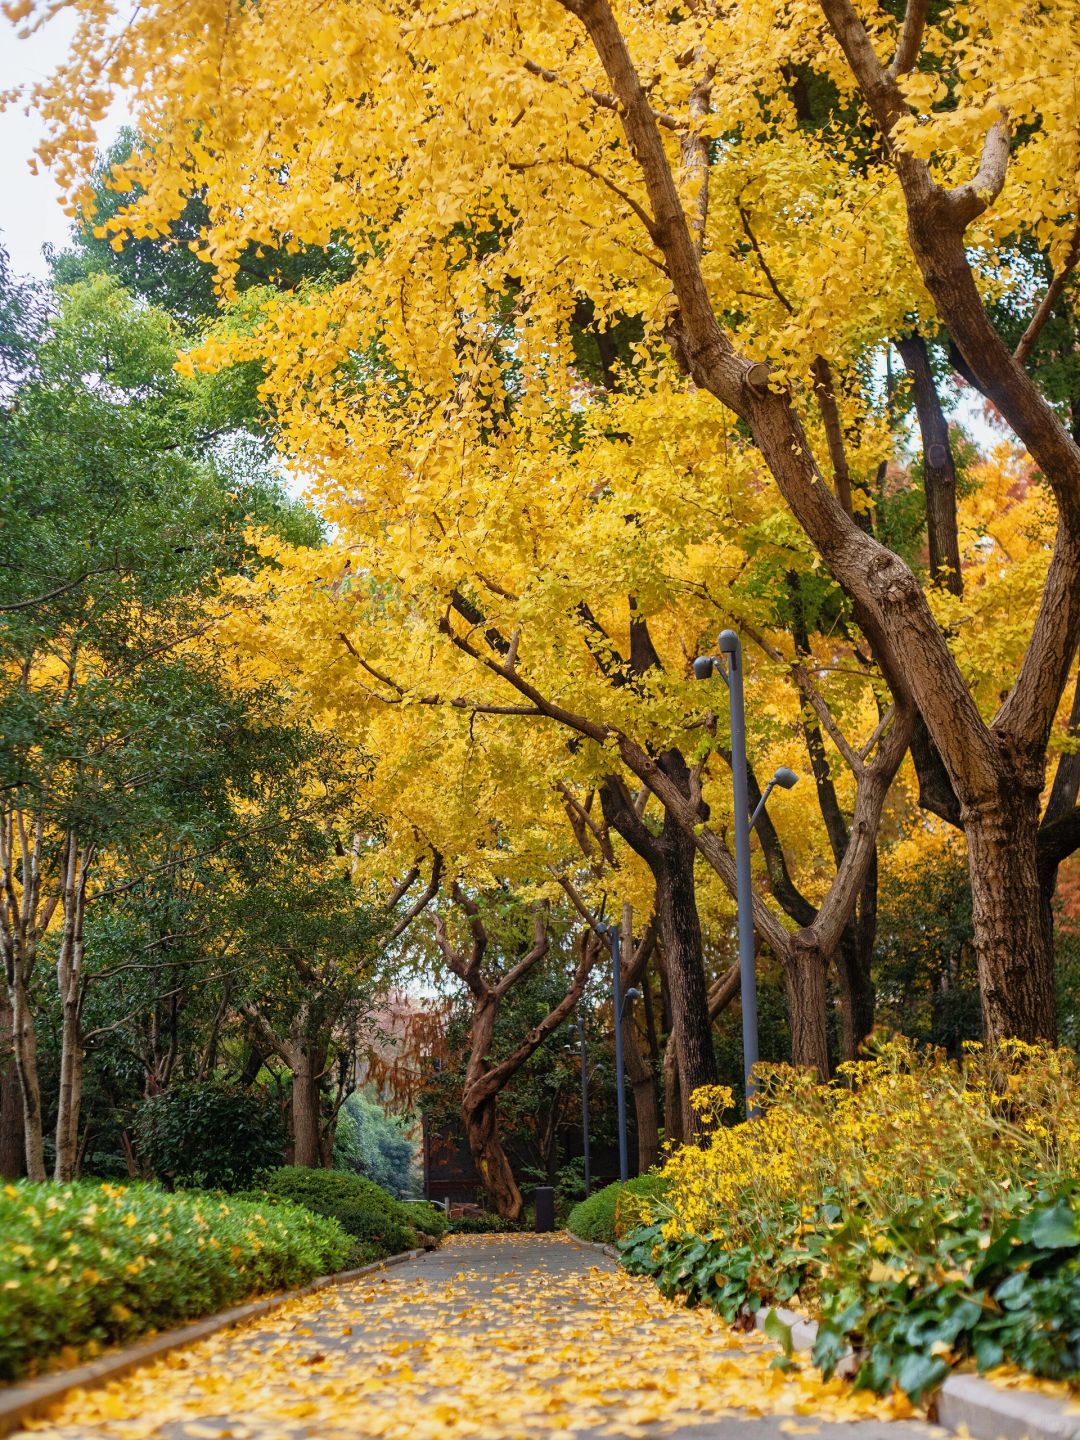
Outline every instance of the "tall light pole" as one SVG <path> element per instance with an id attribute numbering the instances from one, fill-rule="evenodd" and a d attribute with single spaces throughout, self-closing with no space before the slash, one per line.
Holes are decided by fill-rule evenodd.
<path id="1" fill-rule="evenodd" d="M 702 681 L 717 673 L 728 687 L 729 700 L 735 841 L 736 885 L 745 1091 L 748 1116 L 752 1111 L 752 1072 L 758 1060 L 758 1030 L 750 849 L 750 831 L 762 812 L 769 793 L 776 785 L 790 789 L 799 779 L 793 771 L 783 767 L 775 772 L 751 818 L 749 805 L 742 647 L 738 635 L 731 629 L 720 632 L 717 644 L 722 658 L 707 656 L 698 657 L 693 664 L 694 677 Z"/>

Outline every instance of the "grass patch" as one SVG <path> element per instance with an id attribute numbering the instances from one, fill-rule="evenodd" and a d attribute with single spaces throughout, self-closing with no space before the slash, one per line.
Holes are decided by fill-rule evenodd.
<path id="1" fill-rule="evenodd" d="M 595 1242 L 613 1244 L 645 1219 L 648 1201 L 662 1196 L 666 1188 L 666 1181 L 659 1175 L 647 1174 L 630 1179 L 624 1184 L 617 1182 L 601 1189 L 576 1205 L 570 1212 L 567 1222 L 567 1229 L 579 1238 Z"/>

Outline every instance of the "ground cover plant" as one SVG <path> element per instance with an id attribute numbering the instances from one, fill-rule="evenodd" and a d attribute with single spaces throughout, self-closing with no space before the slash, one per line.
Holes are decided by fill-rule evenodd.
<path id="1" fill-rule="evenodd" d="M 266 1173 L 260 1180 L 261 1189 L 272 1198 L 303 1206 L 316 1214 L 334 1219 L 353 1240 L 348 1259 L 350 1265 L 358 1266 L 422 1246 L 424 1236 L 440 1237 L 446 1230 L 446 1218 L 438 1208 L 427 1204 L 404 1204 L 372 1181 L 348 1172 L 319 1170 L 287 1166 Z"/>
<path id="2" fill-rule="evenodd" d="M 567 1229 L 578 1238 L 594 1242 L 613 1244 L 635 1228 L 641 1216 L 644 1202 L 664 1196 L 668 1185 L 662 1177 L 654 1174 L 647 1174 L 630 1179 L 624 1183 L 616 1182 L 596 1191 L 573 1207 L 567 1219 Z"/>
<path id="3" fill-rule="evenodd" d="M 980 1371 L 1010 1361 L 1039 1376 L 1068 1379 L 1080 1373 L 1080 1096 L 1076 1060 L 1067 1052 L 1009 1042 L 992 1051 L 969 1046 L 960 1065 L 900 1040 L 883 1043 L 872 1058 L 844 1066 L 836 1083 L 821 1087 L 807 1074 L 777 1066 L 762 1075 L 761 1115 L 739 1126 L 719 1126 L 706 1143 L 677 1150 L 665 1166 L 666 1194 L 649 1202 L 650 1218 L 623 1241 L 624 1263 L 632 1273 L 653 1275 L 663 1293 L 710 1305 L 729 1321 L 781 1304 L 809 1313 L 820 1322 L 813 1360 L 828 1377 L 850 1347 L 860 1361 L 855 1383 L 883 1393 L 896 1384 L 915 1400 L 941 1383 L 953 1365 L 972 1360 Z M 714 1086 L 694 1097 L 706 1119 L 717 1120 L 732 1103 L 730 1092 Z M 790 1353 L 790 1335 L 775 1315 L 766 1326 Z"/>
<path id="4" fill-rule="evenodd" d="M 102 1183 L 31 1184 L 23 1181 L 0 1188 L 0 1233 L 5 1238 L 0 1258 L 0 1380 L 8 1381 L 33 1373 L 54 1357 L 68 1364 L 107 1345 L 214 1311 L 258 1293 L 301 1284 L 344 1267 L 351 1241 L 339 1224 L 296 1205 L 266 1206 L 253 1201 L 193 1192 L 170 1194 L 151 1186 Z"/>

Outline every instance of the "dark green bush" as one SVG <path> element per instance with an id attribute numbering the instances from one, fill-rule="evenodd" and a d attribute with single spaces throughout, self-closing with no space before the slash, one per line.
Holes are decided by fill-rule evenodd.
<path id="1" fill-rule="evenodd" d="M 137 1148 L 155 1175 L 176 1185 L 235 1190 L 248 1186 L 256 1173 L 280 1161 L 284 1139 L 277 1104 L 260 1087 L 242 1088 L 204 1082 L 172 1086 L 166 1093 L 144 1102 L 137 1114 L 135 1127 Z"/>
<path id="2" fill-rule="evenodd" d="M 511 1221 L 495 1214 L 466 1215 L 449 1221 L 449 1234 L 470 1234 L 515 1233 L 528 1228 L 525 1221 Z"/>
<path id="3" fill-rule="evenodd" d="M 351 1242 L 340 1226 L 297 1206 L 270 1206 L 192 1192 L 172 1195 L 152 1186 L 81 1182 L 62 1184 L 18 1182 L 0 1188 L 0 1380 L 12 1380 L 40 1369 L 50 1356 L 71 1362 L 106 1345 L 216 1311 L 258 1293 L 301 1284 L 343 1268 Z"/>
<path id="4" fill-rule="evenodd" d="M 449 1226 L 447 1215 L 441 1207 L 427 1202 L 409 1201 L 402 1204 L 406 1214 L 416 1229 L 427 1235 L 440 1238 L 447 1233 Z"/>
<path id="5" fill-rule="evenodd" d="M 618 1182 L 603 1188 L 582 1201 L 571 1210 L 567 1222 L 567 1229 L 579 1238 L 600 1243 L 614 1244 L 626 1231 L 633 1228 L 640 1218 L 638 1208 L 634 1201 L 662 1196 L 667 1184 L 660 1175 L 646 1174 L 631 1179 L 624 1185 Z"/>
<path id="6" fill-rule="evenodd" d="M 260 1183 L 270 1195 L 304 1206 L 319 1215 L 333 1217 L 356 1243 L 350 1257 L 350 1265 L 357 1265 L 416 1248 L 420 1244 L 418 1232 L 429 1217 L 412 1213 L 429 1207 L 404 1205 L 372 1181 L 346 1172 L 290 1167 L 283 1167 L 260 1176 Z"/>

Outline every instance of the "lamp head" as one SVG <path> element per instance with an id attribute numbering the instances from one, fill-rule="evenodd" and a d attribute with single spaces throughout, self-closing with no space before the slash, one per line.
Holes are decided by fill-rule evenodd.
<path id="1" fill-rule="evenodd" d="M 780 767 L 776 771 L 773 777 L 773 782 L 780 787 L 789 790 L 795 786 L 798 782 L 799 776 L 793 771 L 786 767 Z"/>
<path id="2" fill-rule="evenodd" d="M 726 629 L 719 634 L 718 641 L 718 645 L 722 654 L 733 654 L 738 652 L 740 648 L 740 641 L 736 632 L 730 629 Z"/>
<path id="3" fill-rule="evenodd" d="M 693 662 L 693 673 L 696 680 L 706 680 L 712 676 L 714 669 L 714 661 L 712 657 L 708 656 L 698 656 Z"/>
<path id="4" fill-rule="evenodd" d="M 625 992 L 624 1000 L 628 1002 L 637 1000 L 642 998 L 642 991 L 636 987 L 632 987 Z"/>

